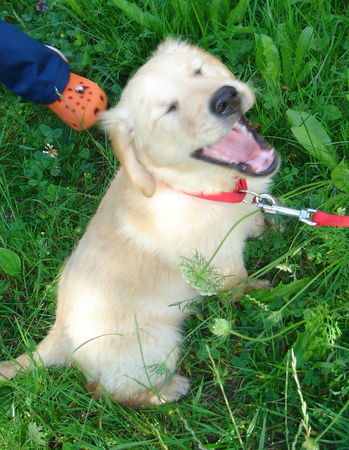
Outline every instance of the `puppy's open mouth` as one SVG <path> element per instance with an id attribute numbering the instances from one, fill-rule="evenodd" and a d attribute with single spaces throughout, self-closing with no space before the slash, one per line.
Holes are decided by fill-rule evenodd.
<path id="1" fill-rule="evenodd" d="M 263 140 L 243 116 L 239 121 L 235 123 L 231 131 L 220 141 L 213 145 L 202 148 L 193 152 L 192 157 L 212 163 L 233 168 L 247 175 L 258 176 L 263 176 L 271 173 L 278 167 L 278 158 L 277 154 L 273 148 Z"/>

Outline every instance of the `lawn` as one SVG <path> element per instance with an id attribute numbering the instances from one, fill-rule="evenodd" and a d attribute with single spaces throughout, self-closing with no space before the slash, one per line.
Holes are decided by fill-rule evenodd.
<path id="1" fill-rule="evenodd" d="M 246 250 L 246 265 L 251 275 L 269 279 L 275 289 L 255 291 L 238 299 L 235 291 L 206 296 L 186 324 L 180 372 L 191 378 L 191 393 L 179 403 L 138 410 L 124 408 L 107 400 L 96 401 L 85 391 L 83 375 L 75 368 L 38 368 L 9 382 L 0 382 L 0 448 L 9 450 L 47 448 L 82 449 L 212 449 L 349 449 L 349 297 L 348 230 L 336 228 L 314 228 L 291 218 L 276 218 L 272 227 L 267 228 L 262 239 L 251 239 Z M 37 10 L 35 1 L 1 0 L 0 16 L 36 39 L 59 48 L 71 62 L 72 71 L 93 79 L 104 88 L 113 106 L 128 78 L 147 58 L 159 42 L 170 34 L 198 44 L 220 58 L 239 78 L 250 83 L 256 94 L 256 105 L 247 116 L 263 136 L 276 147 L 282 158 L 282 167 L 274 179 L 271 191 L 288 206 L 317 208 L 333 214 L 349 214 L 348 102 L 349 14 L 344 1 L 316 0 L 190 0 L 138 0 L 134 3 L 123 0 L 48 0 L 46 10 Z M 88 132 L 75 133 L 40 106 L 29 104 L 0 86 L 0 360 L 33 350 L 53 322 L 57 278 L 62 265 L 83 233 L 118 165 L 103 131 L 96 127 Z"/>

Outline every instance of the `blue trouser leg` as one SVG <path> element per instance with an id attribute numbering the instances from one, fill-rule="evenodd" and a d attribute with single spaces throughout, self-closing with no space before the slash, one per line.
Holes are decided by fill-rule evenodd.
<path id="1" fill-rule="evenodd" d="M 68 83 L 70 70 L 69 64 L 53 51 L 38 41 L 31 38 L 10 24 L 0 20 L 0 82 L 13 92 L 27 100 L 45 105 L 54 102 L 58 97 L 56 90 L 61 93 Z"/>

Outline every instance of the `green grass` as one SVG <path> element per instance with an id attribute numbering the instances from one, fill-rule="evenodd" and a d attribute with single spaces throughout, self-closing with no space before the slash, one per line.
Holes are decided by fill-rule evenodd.
<path id="1" fill-rule="evenodd" d="M 348 232 L 342 229 L 312 228 L 288 218 L 276 219 L 276 227 L 267 230 L 263 240 L 251 240 L 245 253 L 249 272 L 269 279 L 275 287 L 274 291 L 255 291 L 237 301 L 230 292 L 204 298 L 199 310 L 187 321 L 180 371 L 192 379 L 190 394 L 180 402 L 133 412 L 109 401 L 96 402 L 85 392 L 83 377 L 76 368 L 50 369 L 40 368 L 0 385 L 0 449 L 62 448 L 67 449 L 190 448 L 245 449 L 307 448 L 348 449 L 349 332 Z M 248 116 L 282 155 L 283 164 L 273 183 L 273 192 L 290 206 L 318 208 L 333 213 L 348 213 L 348 12 L 343 1 L 315 0 L 302 1 L 280 0 L 230 2 L 226 0 L 139 0 L 131 7 L 126 1 L 79 0 L 48 1 L 48 11 L 36 12 L 34 2 L 2 1 L 1 16 L 32 36 L 61 49 L 71 61 L 72 70 L 96 80 L 106 91 L 113 105 L 128 78 L 166 35 L 179 36 L 199 44 L 223 60 L 238 77 L 253 84 L 258 102 Z M 45 110 L 0 89 L 0 246 L 19 255 L 21 266 L 12 258 L 12 274 L 0 273 L 0 355 L 3 360 L 35 347 L 54 320 L 56 282 L 59 270 L 83 232 L 117 167 L 105 136 L 98 128 L 84 134 L 71 131 Z M 42 153 L 47 142 L 59 150 L 57 159 Z"/>

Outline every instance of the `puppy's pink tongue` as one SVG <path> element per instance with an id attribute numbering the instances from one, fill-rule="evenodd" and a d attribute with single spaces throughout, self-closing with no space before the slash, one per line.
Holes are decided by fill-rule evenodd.
<path id="1" fill-rule="evenodd" d="M 258 155 L 260 151 L 260 146 L 250 135 L 245 133 L 238 127 L 234 127 L 224 139 L 212 146 L 203 147 L 203 154 L 207 156 L 212 157 L 217 160 L 223 161 L 229 163 L 244 163 L 250 161 Z"/>

